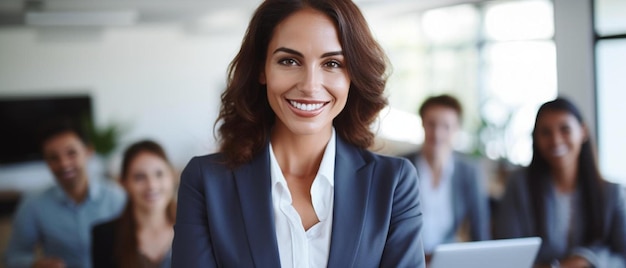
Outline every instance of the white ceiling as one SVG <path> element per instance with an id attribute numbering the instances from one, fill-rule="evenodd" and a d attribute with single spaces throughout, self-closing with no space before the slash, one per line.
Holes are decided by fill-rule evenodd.
<path id="1" fill-rule="evenodd" d="M 52 12 L 131 12 L 136 14 L 137 23 L 166 22 L 186 22 L 199 20 L 212 21 L 218 21 L 226 18 L 231 21 L 240 20 L 245 24 L 248 20 L 250 15 L 261 0 L 25 0 L 0 0 L 0 26 L 15 25 L 24 25 L 26 21 L 26 13 L 31 11 Z M 386 15 L 392 15 L 398 13 L 419 11 L 424 9 L 467 2 L 477 2 L 482 0 L 354 0 L 369 16 Z"/>

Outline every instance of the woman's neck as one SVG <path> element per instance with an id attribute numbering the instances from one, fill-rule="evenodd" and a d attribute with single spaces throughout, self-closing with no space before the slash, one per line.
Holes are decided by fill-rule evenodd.
<path id="1" fill-rule="evenodd" d="M 141 254 L 153 263 L 160 263 L 163 259 L 171 247 L 174 234 L 173 228 L 173 224 L 167 216 L 167 212 L 165 209 L 161 209 L 152 211 L 143 211 L 135 209 L 134 213 L 137 226 L 136 234 L 138 241 L 138 249 Z"/>
<path id="2" fill-rule="evenodd" d="M 576 187 L 577 176 L 577 172 L 578 168 L 577 164 L 572 164 L 574 165 L 560 167 L 552 169 L 552 176 L 554 180 L 556 189 L 560 192 L 565 193 L 570 193 L 574 191 Z"/>
<path id="3" fill-rule="evenodd" d="M 271 138 L 273 152 L 284 174 L 290 174 L 299 177 L 309 177 L 317 174 L 323 155 L 325 148 L 329 141 L 332 130 L 326 134 L 304 135 L 290 135 L 285 133 L 285 131 L 273 131 Z"/>
<path id="4" fill-rule="evenodd" d="M 153 211 L 141 210 L 136 208 L 134 211 L 135 220 L 139 230 L 152 229 L 156 229 L 171 228 L 172 223 L 171 223 L 169 218 L 168 218 L 166 210 Z"/>

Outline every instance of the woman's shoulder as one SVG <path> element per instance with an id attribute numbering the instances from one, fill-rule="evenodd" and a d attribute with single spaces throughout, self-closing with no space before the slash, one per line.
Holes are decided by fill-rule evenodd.
<path id="1" fill-rule="evenodd" d="M 191 159 L 186 166 L 183 171 L 183 173 L 190 172 L 205 172 L 207 171 L 216 172 L 223 169 L 227 169 L 225 157 L 223 153 L 216 153 L 199 156 L 196 156 Z"/>
<path id="2" fill-rule="evenodd" d="M 92 239 L 94 244 L 98 244 L 96 248 L 103 248 L 103 247 L 107 248 L 113 244 L 116 237 L 116 229 L 118 224 L 119 218 L 117 218 L 112 220 L 100 223 L 93 225 L 91 235 L 92 233 Z"/>
<path id="3" fill-rule="evenodd" d="M 375 162 L 380 165 L 386 165 L 397 166 L 397 167 L 401 166 L 405 164 L 410 164 L 410 162 L 406 157 L 402 156 L 398 156 L 382 154 L 375 152 L 367 150 L 362 150 L 362 154 L 366 160 L 366 161 L 370 161 Z"/>
<path id="4" fill-rule="evenodd" d="M 612 202 L 618 201 L 621 202 L 626 202 L 625 197 L 626 199 L 626 189 L 623 185 L 607 181 L 603 181 L 605 192 L 604 196 Z"/>
<path id="5" fill-rule="evenodd" d="M 399 156 L 386 155 L 366 150 L 363 150 L 362 154 L 366 162 L 374 163 L 377 171 L 380 171 L 380 174 L 384 174 L 387 176 L 393 174 L 414 174 L 415 177 L 417 177 L 417 173 L 414 166 L 407 158 Z"/>
<path id="6" fill-rule="evenodd" d="M 188 163 L 181 173 L 181 187 L 185 185 L 189 186 L 194 189 L 203 189 L 210 184 L 214 186 L 221 183 L 229 183 L 230 179 L 232 178 L 234 169 L 228 166 L 224 154 L 220 153 L 215 153 L 206 155 L 193 157 Z M 185 186 L 180 189 L 187 189 Z"/>
<path id="7" fill-rule="evenodd" d="M 337 135 L 337 145 L 336 143 L 337 151 L 337 157 L 341 156 L 342 157 L 355 160 L 353 163 L 358 165 L 359 162 L 367 164 L 376 164 L 376 166 L 390 167 L 394 167 L 398 168 L 405 164 L 410 164 L 410 161 L 406 157 L 383 154 L 373 151 L 369 149 L 359 147 L 355 145 L 349 143 L 342 138 Z"/>
<path id="8" fill-rule="evenodd" d="M 209 165 L 224 165 L 225 161 L 225 157 L 223 153 L 219 152 L 215 153 L 198 156 L 195 156 L 190 160 L 188 165 L 192 164 Z"/>

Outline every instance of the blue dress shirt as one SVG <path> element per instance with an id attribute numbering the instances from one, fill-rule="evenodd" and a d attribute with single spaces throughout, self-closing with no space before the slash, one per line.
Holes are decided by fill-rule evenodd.
<path id="1" fill-rule="evenodd" d="M 8 268 L 30 267 L 35 260 L 35 245 L 41 245 L 42 253 L 45 257 L 56 257 L 64 260 L 68 268 L 79 267 L 91 267 L 90 249 L 91 243 L 91 229 L 94 224 L 109 220 L 119 215 L 125 203 L 126 199 L 124 192 L 119 186 L 103 181 L 90 181 L 86 199 L 80 203 L 75 203 L 59 186 L 55 185 L 40 193 L 24 198 L 20 204 L 13 218 L 13 229 L 5 255 L 5 262 Z"/>

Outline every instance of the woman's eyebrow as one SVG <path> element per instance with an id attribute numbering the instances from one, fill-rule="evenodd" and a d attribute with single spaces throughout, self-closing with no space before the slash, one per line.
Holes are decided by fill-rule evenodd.
<path id="1" fill-rule="evenodd" d="M 336 51 L 332 52 L 328 52 L 321 55 L 321 58 L 329 57 L 332 56 L 343 55 L 343 51 Z"/>
<path id="2" fill-rule="evenodd" d="M 300 57 L 304 57 L 303 54 L 295 50 L 289 48 L 283 47 L 279 47 L 281 48 L 278 48 L 272 53 L 275 54 L 279 52 L 283 52 L 296 55 Z M 322 58 L 339 55 L 343 55 L 343 51 L 335 51 L 331 52 L 327 52 L 321 55 L 320 58 Z"/>
<path id="3" fill-rule="evenodd" d="M 282 51 L 283 52 L 296 55 L 302 57 L 303 57 L 303 54 L 295 50 L 283 47 L 279 47 L 281 48 L 278 48 L 272 53 L 275 54 Z"/>

